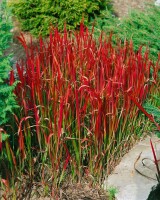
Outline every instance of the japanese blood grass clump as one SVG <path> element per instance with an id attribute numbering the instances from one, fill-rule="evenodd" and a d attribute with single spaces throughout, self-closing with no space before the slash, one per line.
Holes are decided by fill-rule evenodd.
<path id="1" fill-rule="evenodd" d="M 144 121 L 137 107 L 141 108 L 141 105 L 152 88 L 151 78 L 156 82 L 157 76 L 157 71 L 148 58 L 148 51 L 142 56 L 140 47 L 137 54 L 134 53 L 132 42 L 118 45 L 114 48 L 111 42 L 111 37 L 105 38 L 100 37 L 98 42 L 94 39 L 89 31 L 81 24 L 80 31 L 72 33 L 65 31 L 61 35 L 56 28 L 50 35 L 49 41 L 46 44 L 40 37 L 38 46 L 31 45 L 27 46 L 23 35 L 19 38 L 26 52 L 26 61 L 17 63 L 17 75 L 20 82 L 17 86 L 15 92 L 22 111 L 15 117 L 18 130 L 15 136 L 18 139 L 16 145 L 12 146 L 13 152 L 12 157 L 17 169 L 16 176 L 21 177 L 28 176 L 30 179 L 30 185 L 33 186 L 34 180 L 43 184 L 51 186 L 53 197 L 55 194 L 55 188 L 60 186 L 63 180 L 71 175 L 73 179 L 78 178 L 79 182 L 83 175 L 90 175 L 101 182 L 107 172 L 109 173 L 117 159 L 130 147 L 132 139 L 136 138 L 139 134 L 143 132 L 146 125 L 142 128 Z M 14 75 L 12 72 L 10 82 L 14 83 Z M 151 68 L 153 70 L 152 77 L 149 76 Z"/>

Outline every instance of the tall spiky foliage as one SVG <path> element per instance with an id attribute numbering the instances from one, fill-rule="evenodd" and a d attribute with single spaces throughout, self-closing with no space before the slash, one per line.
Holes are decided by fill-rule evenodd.
<path id="1" fill-rule="evenodd" d="M 153 65 L 148 58 L 148 52 L 143 56 L 139 47 L 138 53 L 134 53 L 132 42 L 123 44 L 118 44 L 116 48 L 112 47 L 111 37 L 100 37 L 98 42 L 94 39 L 92 34 L 81 24 L 80 30 L 72 34 L 65 31 L 61 35 L 56 28 L 53 33 L 50 33 L 50 40 L 45 44 L 41 37 L 37 46 L 32 44 L 28 47 L 23 35 L 19 38 L 26 52 L 26 62 L 19 62 L 17 65 L 17 76 L 20 81 L 15 90 L 18 101 L 22 111 L 15 117 L 17 128 L 15 135 L 16 145 L 13 144 L 9 146 L 11 163 L 16 172 L 11 175 L 25 178 L 28 177 L 30 187 L 34 185 L 34 180 L 50 187 L 53 194 L 60 185 L 66 176 L 76 179 L 80 181 L 83 174 L 90 175 L 101 182 L 105 174 L 111 170 L 112 166 L 125 150 L 130 148 L 130 141 L 145 130 L 139 127 L 143 124 L 143 120 L 140 116 L 139 108 L 152 120 L 152 117 L 143 110 L 142 104 L 148 93 L 152 88 L 152 80 L 157 81 L 157 72 Z M 11 169 L 4 163 L 6 171 L 9 175 Z M 14 82 L 14 74 L 12 73 L 10 78 L 10 82 Z M 149 74 L 152 68 L 152 75 Z M 16 179 L 13 182 L 15 186 Z"/>

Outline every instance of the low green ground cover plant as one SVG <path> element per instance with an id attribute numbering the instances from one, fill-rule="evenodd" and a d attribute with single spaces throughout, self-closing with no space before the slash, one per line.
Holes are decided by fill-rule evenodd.
<path id="1" fill-rule="evenodd" d="M 15 126 L 11 128 L 14 135 L 14 142 L 10 140 L 6 140 L 2 150 L 2 157 L 10 158 L 2 163 L 5 170 L 1 180 L 3 187 L 10 184 L 18 191 L 21 191 L 22 181 L 18 185 L 18 180 L 29 178 L 28 185 L 30 191 L 35 182 L 39 182 L 50 190 L 52 195 L 56 196 L 56 190 L 63 182 L 68 177 L 80 181 L 83 175 L 93 177 L 99 182 L 103 181 L 104 174 L 109 173 L 116 161 L 126 150 L 130 148 L 131 141 L 144 131 L 147 127 L 144 123 L 144 119 L 140 114 L 139 109 L 146 98 L 148 93 L 153 89 L 153 81 L 157 82 L 157 70 L 149 59 L 147 50 L 143 56 L 141 47 L 136 54 L 134 51 L 132 42 L 120 43 L 113 47 L 111 37 L 100 37 L 98 42 L 83 24 L 81 24 L 80 30 L 73 33 L 65 31 L 61 35 L 56 28 L 50 35 L 50 40 L 46 43 L 40 37 L 38 45 L 34 46 L 31 39 L 31 45 L 28 47 L 22 34 L 19 38 L 26 52 L 26 61 L 19 62 L 17 65 L 17 75 L 19 82 L 16 87 L 15 92 L 21 111 L 14 116 Z M 15 78 L 13 70 L 10 77 L 10 85 L 14 84 Z M 12 177 L 12 183 L 10 183 L 10 177 Z"/>
<path id="2" fill-rule="evenodd" d="M 107 190 L 109 194 L 109 200 L 114 200 L 115 199 L 115 195 L 118 193 L 118 189 L 116 187 L 112 186 L 113 187 L 109 187 Z"/>
<path id="3" fill-rule="evenodd" d="M 0 151 L 2 147 L 2 140 L 6 139 L 8 135 L 4 135 L 4 125 L 9 121 L 10 117 L 10 116 L 13 112 L 13 110 L 17 107 L 14 94 L 13 93 L 14 87 L 15 89 L 15 85 L 14 83 L 11 87 L 9 84 L 9 73 L 11 69 L 11 60 L 12 56 L 5 53 L 10 44 L 12 40 L 12 35 L 10 32 L 11 28 L 12 30 L 12 25 L 10 15 L 8 9 L 7 11 L 6 1 L 4 0 L 0 3 L 0 114 Z"/>
<path id="4" fill-rule="evenodd" d="M 72 30 L 77 29 L 79 26 L 83 18 L 84 23 L 87 25 L 91 19 L 100 14 L 101 10 L 106 10 L 106 6 L 109 10 L 111 7 L 110 0 L 80 0 L 82 1 L 74 0 L 67 1 L 65 0 L 28 0 L 26 1 L 22 0 L 18 0 L 16 1 L 11 1 L 10 5 L 11 5 L 13 13 L 18 19 L 21 25 L 22 30 L 25 31 L 29 31 L 36 36 L 42 35 L 44 36 L 49 35 L 49 27 L 52 26 L 56 26 L 58 25 L 59 30 L 63 30 L 64 28 L 64 24 L 66 24 L 67 29 Z"/>
<path id="5" fill-rule="evenodd" d="M 150 101 L 149 99 L 145 104 L 144 102 L 144 107 L 148 113 L 152 115 L 153 116 L 156 123 L 159 124 L 160 124 L 160 97 L 157 95 L 151 95 Z M 160 132 L 154 125 L 154 129 L 153 129 L 157 136 L 160 138 Z"/>
<path id="6" fill-rule="evenodd" d="M 128 40 L 128 41 L 132 40 L 134 44 L 134 48 L 137 52 L 139 46 L 143 46 L 143 52 L 145 52 L 146 48 L 149 47 L 150 54 L 150 58 L 155 61 L 157 60 L 159 51 L 160 51 L 160 19 L 159 21 L 160 15 L 160 8 L 157 6 L 155 6 L 147 5 L 144 12 L 136 10 L 133 10 L 129 15 L 122 19 L 120 19 L 111 13 L 109 12 L 103 11 L 101 17 L 97 17 L 95 24 L 95 30 L 97 35 L 101 33 L 101 30 L 108 33 L 112 32 L 113 36 L 113 40 L 116 44 L 118 38 L 119 38 L 123 41 Z"/>

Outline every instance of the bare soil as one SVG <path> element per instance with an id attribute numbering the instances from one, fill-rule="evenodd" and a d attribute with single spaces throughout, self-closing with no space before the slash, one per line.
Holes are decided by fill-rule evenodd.
<path id="1" fill-rule="evenodd" d="M 147 5 L 148 4 L 154 4 L 155 0 L 113 0 L 113 7 L 115 11 L 115 12 L 117 15 L 118 16 L 121 18 L 122 18 L 128 15 L 128 14 L 131 10 L 136 9 L 143 10 L 145 13 L 145 8 Z"/>

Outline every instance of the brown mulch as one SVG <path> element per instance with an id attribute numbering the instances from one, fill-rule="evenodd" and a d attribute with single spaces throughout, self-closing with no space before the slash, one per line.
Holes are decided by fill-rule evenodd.
<path id="1" fill-rule="evenodd" d="M 37 182 L 38 183 L 26 183 L 31 181 L 28 179 L 29 180 L 22 179 L 24 180 L 20 183 L 15 184 L 16 190 L 16 199 L 19 200 L 38 200 L 36 199 L 45 200 L 109 200 L 108 193 L 101 188 L 98 184 L 93 184 L 92 181 L 88 181 L 88 180 L 83 178 L 80 183 L 76 183 L 68 180 L 65 180 L 64 184 L 57 190 L 56 190 L 48 185 L 48 190 L 45 189 L 46 185 L 43 185 Z M 14 192 L 10 191 L 6 192 L 0 189 L 0 199 L 3 200 L 11 200 L 15 198 Z"/>
<path id="2" fill-rule="evenodd" d="M 101 189 L 97 186 L 98 187 L 93 187 L 93 186 L 86 183 L 80 184 L 71 184 L 64 188 L 64 192 L 63 190 L 60 190 L 61 195 L 61 199 L 64 200 L 107 200 L 108 198 L 106 193 Z"/>

